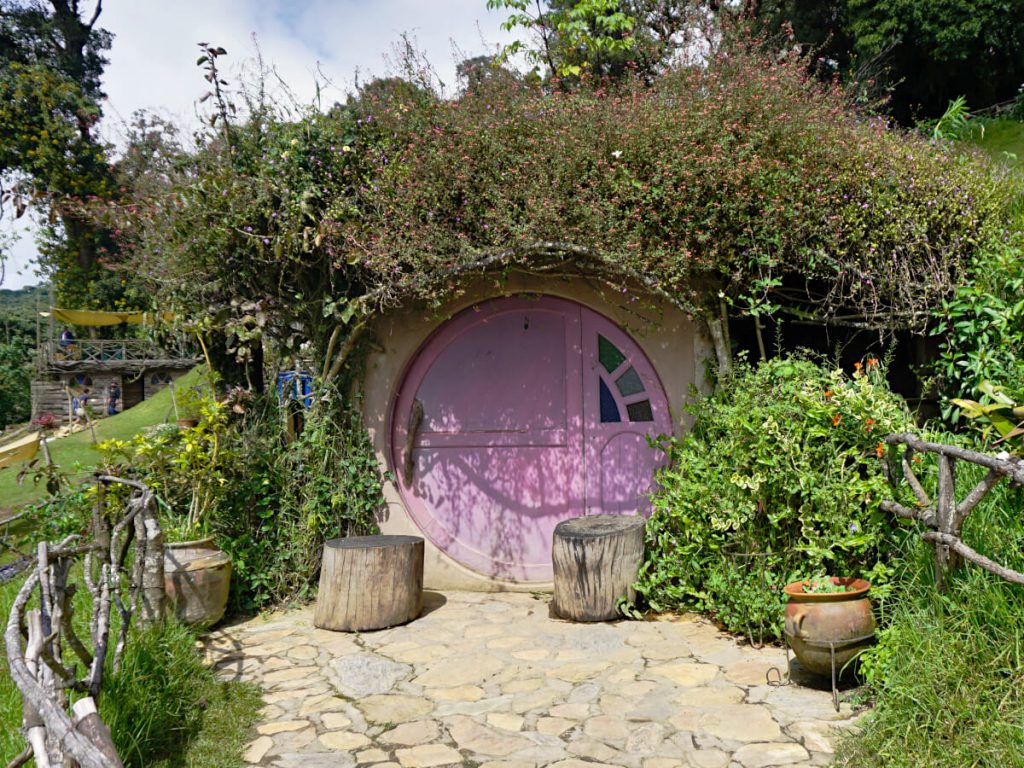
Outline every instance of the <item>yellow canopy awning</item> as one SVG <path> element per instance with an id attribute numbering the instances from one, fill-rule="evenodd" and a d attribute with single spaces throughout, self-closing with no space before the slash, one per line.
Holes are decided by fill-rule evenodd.
<path id="1" fill-rule="evenodd" d="M 134 311 L 130 312 L 125 312 L 52 308 L 49 312 L 40 312 L 42 316 L 47 317 L 52 316 L 55 320 L 67 324 L 86 326 L 108 326 L 119 325 L 124 323 L 152 325 L 159 321 L 170 322 L 174 320 L 174 314 L 170 312 L 155 313 Z"/>

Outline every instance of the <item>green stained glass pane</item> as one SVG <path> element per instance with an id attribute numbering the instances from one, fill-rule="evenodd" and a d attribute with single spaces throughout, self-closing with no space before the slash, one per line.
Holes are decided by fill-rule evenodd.
<path id="1" fill-rule="evenodd" d="M 635 394 L 644 392 L 644 386 L 634 367 L 630 366 L 615 382 L 616 386 L 621 395 L 625 397 Z"/>
<path id="2" fill-rule="evenodd" d="M 598 346 L 599 360 L 602 366 L 610 373 L 616 369 L 626 360 L 626 356 L 616 347 L 602 335 L 598 335 Z"/>
<path id="3" fill-rule="evenodd" d="M 653 421 L 653 413 L 649 400 L 643 400 L 641 401 L 629 404 L 626 407 L 630 422 L 649 422 Z"/>

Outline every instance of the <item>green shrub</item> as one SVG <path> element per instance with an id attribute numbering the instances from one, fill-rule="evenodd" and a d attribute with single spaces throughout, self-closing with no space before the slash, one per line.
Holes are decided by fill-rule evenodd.
<path id="1" fill-rule="evenodd" d="M 716 53 L 702 67 L 672 66 L 656 78 L 554 92 L 510 78 L 495 78 L 449 102 L 410 82 L 366 89 L 348 105 L 329 110 L 259 105 L 224 136 L 219 129 L 195 153 L 177 155 L 169 170 L 128 180 L 137 190 L 133 204 L 99 211 L 117 225 L 119 249 L 168 305 L 232 339 L 231 354 L 266 336 L 281 350 L 307 357 L 309 342 L 320 368 L 327 349 L 355 337 L 367 320 L 405 301 L 442 301 L 463 289 L 468 273 L 513 268 L 541 271 L 562 260 L 626 291 L 641 283 L 689 311 L 717 316 L 720 294 L 737 310 L 760 311 L 791 298 L 794 286 L 808 286 L 820 314 L 862 312 L 880 322 L 923 327 L 930 311 L 952 292 L 974 253 L 1002 230 L 1006 188 L 980 158 L 897 131 L 852 109 L 841 87 L 821 83 L 808 73 L 808 60 L 756 49 L 756 45 Z"/>
<path id="2" fill-rule="evenodd" d="M 221 546 L 233 556 L 232 605 L 237 609 L 248 610 L 308 596 L 318 577 L 323 540 L 334 537 L 377 532 L 376 515 L 382 505 L 382 478 L 366 431 L 356 407 L 347 406 L 338 411 L 328 403 L 306 415 L 305 427 L 294 441 L 287 442 L 276 404 L 266 403 L 260 411 L 228 434 L 225 445 L 234 459 L 225 469 L 225 489 L 210 517 L 211 528 Z"/>
<path id="3" fill-rule="evenodd" d="M 1024 590 L 969 564 L 951 578 L 947 593 L 939 594 L 934 587 L 932 546 L 917 542 L 908 557 L 909 570 L 896 589 L 889 624 L 879 632 L 879 643 L 862 657 L 862 668 L 877 702 L 863 726 L 863 733 L 841 744 L 839 765 L 894 768 L 984 766 L 1007 768 L 1024 766 L 1024 699 L 1021 695 L 1024 664 Z M 1002 484 L 969 515 L 963 531 L 967 544 L 1008 567 L 1024 571 L 1024 493 Z M 984 472 L 960 463 L 958 485 L 968 489 Z"/>
<path id="4" fill-rule="evenodd" d="M 1020 356 L 1024 347 L 1024 235 L 1019 234 L 998 245 L 982 251 L 975 260 L 970 277 L 958 288 L 954 297 L 944 303 L 932 334 L 940 338 L 940 357 L 936 367 L 944 392 L 950 396 L 972 397 L 983 382 L 988 381 L 1007 387 L 1011 396 L 1024 401 L 1024 359 Z M 1024 217 L 1021 217 L 1020 227 L 1024 232 Z"/>
<path id="5" fill-rule="evenodd" d="M 638 591 L 653 609 L 694 608 L 711 612 L 728 630 L 745 633 L 756 641 L 781 636 L 783 587 L 790 580 L 821 574 L 866 576 L 876 584 L 876 594 L 884 596 L 891 554 L 903 536 L 890 515 L 879 510 L 879 501 L 890 494 L 880 459 L 885 434 L 907 430 L 913 421 L 901 399 L 889 390 L 877 360 L 871 358 L 851 376 L 799 358 L 779 358 L 754 366 L 738 364 L 734 378 L 724 381 L 715 395 L 699 399 L 689 410 L 697 421 L 685 436 L 664 442 L 670 464 L 660 474 L 647 531 L 647 557 L 640 574 Z"/>
<path id="6" fill-rule="evenodd" d="M 30 381 L 34 372 L 29 364 L 30 358 L 29 345 L 24 339 L 16 337 L 8 342 L 0 342 L 0 431 L 10 425 L 29 420 L 31 413 Z"/>
<path id="7" fill-rule="evenodd" d="M 202 402 L 198 427 L 182 430 L 164 424 L 127 440 L 113 440 L 100 445 L 111 471 L 129 472 L 153 488 L 161 502 L 162 522 L 171 539 L 210 535 L 233 557 L 232 607 L 244 611 L 307 596 L 317 578 L 323 541 L 327 538 L 376 532 L 376 514 L 382 503 L 381 474 L 357 407 L 325 401 L 306 413 L 304 429 L 292 440 L 285 432 L 282 413 L 273 398 L 246 402 L 238 415 L 226 404 L 205 397 Z"/>
<path id="8" fill-rule="evenodd" d="M 162 523 L 167 534 L 174 540 L 188 540 L 207 535 L 210 531 L 207 516 L 227 490 L 225 472 L 234 459 L 232 452 L 224 444 L 228 437 L 229 409 L 226 403 L 218 402 L 210 393 L 202 394 L 189 387 L 189 415 L 198 419 L 195 427 L 182 429 L 170 424 L 157 425 L 124 440 L 115 438 L 99 444 L 105 470 L 115 474 L 131 474 L 140 478 L 157 494 L 164 512 Z"/>

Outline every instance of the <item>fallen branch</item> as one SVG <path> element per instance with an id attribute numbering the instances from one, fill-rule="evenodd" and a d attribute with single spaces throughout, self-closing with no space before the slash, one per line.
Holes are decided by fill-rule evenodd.
<path id="1" fill-rule="evenodd" d="M 55 544 L 38 543 L 35 566 L 20 588 L 11 607 L 4 636 L 9 672 L 22 697 L 24 729 L 29 748 L 16 757 L 8 766 L 19 766 L 32 757 L 39 768 L 61 765 L 74 765 L 80 768 L 123 768 L 107 729 L 96 710 L 110 640 L 112 604 L 116 604 L 123 620 L 114 654 L 115 669 L 128 640 L 128 628 L 137 611 L 148 624 L 162 619 L 164 602 L 162 565 L 163 545 L 152 492 L 143 484 L 103 475 L 98 477 L 97 502 L 93 510 L 91 540 L 77 545 L 75 535 Z M 83 577 L 92 599 L 90 649 L 74 631 L 72 617 L 76 585 L 67 582 L 79 557 L 84 559 Z M 103 489 L 112 482 L 132 487 L 133 493 L 120 519 L 110 528 Z M 64 666 L 64 643 L 87 668 L 84 679 L 76 679 L 76 668 Z M 68 713 L 68 691 L 87 692 L 88 696 L 78 699 Z M 129 548 L 133 549 L 131 572 L 123 566 L 129 561 Z M 38 601 L 38 608 L 27 608 Z"/>

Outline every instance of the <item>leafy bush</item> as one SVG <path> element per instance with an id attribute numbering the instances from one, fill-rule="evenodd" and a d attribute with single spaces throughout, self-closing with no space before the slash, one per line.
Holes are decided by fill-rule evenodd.
<path id="1" fill-rule="evenodd" d="M 197 426 L 183 429 L 171 424 L 157 425 L 126 440 L 114 439 L 102 442 L 99 447 L 106 469 L 114 474 L 136 474 L 156 493 L 165 512 L 162 522 L 166 532 L 174 539 L 185 540 L 197 538 L 209 532 L 208 514 L 227 490 L 225 470 L 235 457 L 223 444 L 227 438 L 229 414 L 227 406 L 208 395 L 193 395 Z"/>
<path id="2" fill-rule="evenodd" d="M 373 450 L 356 407 L 325 400 L 306 413 L 305 427 L 294 440 L 285 433 L 281 411 L 274 400 L 247 402 L 239 415 L 226 404 L 205 396 L 200 402 L 198 427 L 185 429 L 163 424 L 127 440 L 109 440 L 100 446 L 110 470 L 132 474 L 148 484 L 159 496 L 164 528 L 172 539 L 211 535 L 233 559 L 232 604 L 235 609 L 248 610 L 307 596 L 317 577 L 323 540 L 327 538 L 376 532 L 376 514 L 382 503 L 381 477 Z"/>
<path id="3" fill-rule="evenodd" d="M 30 381 L 33 373 L 30 364 L 29 344 L 25 340 L 16 337 L 8 343 L 0 342 L 0 431 L 10 425 L 29 420 L 31 413 Z"/>
<path id="4" fill-rule="evenodd" d="M 713 54 L 703 67 L 671 67 L 654 79 L 552 92 L 512 78 L 493 78 L 448 102 L 415 83 L 391 79 L 325 114 L 320 108 L 251 104 L 245 121 L 218 131 L 196 153 L 182 153 L 170 170 L 124 180 L 138 190 L 133 206 L 106 207 L 97 214 L 118 221 L 119 243 L 137 271 L 178 311 L 229 333 L 243 346 L 265 334 L 290 353 L 308 341 L 321 359 L 340 323 L 345 341 L 368 319 L 402 301 L 437 301 L 458 292 L 465 273 L 510 267 L 537 271 L 567 261 L 619 288 L 643 284 L 691 312 L 718 315 L 720 293 L 737 308 L 784 302 L 783 281 L 808 288 L 815 314 L 862 312 L 882 322 L 923 326 L 931 309 L 950 294 L 975 250 L 990 241 L 1002 225 L 1005 189 L 978 158 L 892 129 L 851 109 L 841 88 L 816 82 L 800 57 L 776 57 L 751 45 Z"/>
<path id="5" fill-rule="evenodd" d="M 25 510 L 26 515 L 25 536 L 33 541 L 45 540 L 52 542 L 60 541 L 72 534 L 82 535 L 86 533 L 91 521 L 92 508 L 95 502 L 94 490 L 88 485 L 69 487 L 62 485 L 55 488 L 56 492 Z M 32 547 L 27 547 L 30 552 Z"/>
<path id="6" fill-rule="evenodd" d="M 308 596 L 318 577 L 323 541 L 332 537 L 376 533 L 376 516 L 383 504 L 381 475 L 361 417 L 353 405 L 335 411 L 329 402 L 308 413 L 304 429 L 293 442 L 287 442 L 279 412 L 273 403 L 233 432 L 227 445 L 234 458 L 225 475 L 225 492 L 209 519 L 221 545 L 234 556 L 232 602 L 236 608 L 250 610 L 286 600 Z"/>
<path id="7" fill-rule="evenodd" d="M 936 369 L 944 392 L 954 396 L 969 396 L 976 392 L 985 380 L 1008 387 L 1011 398 L 1024 401 L 1024 358 L 1020 355 L 1024 347 L 1024 234 L 1018 234 L 979 253 L 972 268 L 970 277 L 958 288 L 954 297 L 944 303 L 932 333 L 941 339 L 940 356 Z"/>
<path id="8" fill-rule="evenodd" d="M 935 591 L 933 569 L 934 547 L 916 542 L 908 555 L 906 576 L 899 582 L 888 625 L 879 632 L 879 643 L 862 657 L 862 666 L 877 704 L 863 724 L 863 733 L 842 743 L 838 765 L 862 767 L 909 768 L 926 765 L 936 768 L 959 768 L 966 765 L 999 767 L 1024 766 L 1020 745 L 1024 731 L 1024 699 L 1020 696 L 1024 653 L 1024 590 L 969 564 L 951 578 L 945 594 Z M 968 545 L 1011 568 L 1024 571 L 1024 493 L 1002 483 L 967 519 L 963 534 Z M 968 488 L 985 473 L 979 468 L 960 465 L 958 485 Z"/>
<path id="9" fill-rule="evenodd" d="M 913 422 L 902 400 L 888 389 L 879 362 L 871 357 L 850 376 L 799 358 L 778 358 L 754 366 L 739 364 L 734 378 L 724 381 L 715 395 L 697 400 L 689 409 L 696 420 L 691 432 L 664 442 L 670 463 L 658 476 L 660 486 L 653 498 L 654 510 L 647 527 L 647 557 L 640 573 L 638 591 L 653 609 L 694 608 L 711 612 L 727 628 L 758 640 L 781 636 L 783 587 L 788 581 L 820 574 L 865 576 L 875 583 L 876 593 L 884 596 L 890 555 L 901 537 L 891 516 L 880 511 L 877 504 L 890 493 L 880 459 L 886 433 L 905 431 Z"/>

